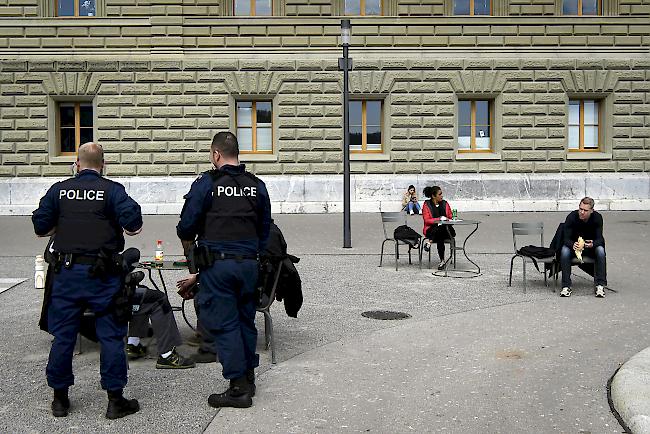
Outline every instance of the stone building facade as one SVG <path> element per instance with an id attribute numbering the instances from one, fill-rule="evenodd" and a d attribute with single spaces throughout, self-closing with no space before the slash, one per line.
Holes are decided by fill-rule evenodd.
<path id="1" fill-rule="evenodd" d="M 54 180 L 71 174 L 75 142 L 89 137 L 103 144 L 108 175 L 122 181 L 149 213 L 178 213 L 183 195 L 196 175 L 207 168 L 207 151 L 214 132 L 227 129 L 240 134 L 257 128 L 257 144 L 241 157 L 250 169 L 268 182 L 275 212 L 340 212 L 342 200 L 342 73 L 338 69 L 341 18 L 347 6 L 343 0 L 279 0 L 272 3 L 272 16 L 235 16 L 235 2 L 199 0 L 94 0 L 92 16 L 63 17 L 57 16 L 57 0 L 0 0 L 0 214 L 24 214 L 33 211 L 38 199 Z M 601 209 L 650 209 L 650 0 L 602 0 L 596 16 L 563 15 L 563 0 L 492 0 L 491 15 L 455 16 L 456 0 L 384 0 L 380 16 L 352 16 L 350 92 L 355 109 L 351 123 L 358 134 L 351 158 L 353 212 L 395 209 L 406 186 L 442 185 L 446 196 L 461 210 L 572 210 L 581 196 L 593 195 Z M 74 126 L 65 120 L 74 113 Z"/>

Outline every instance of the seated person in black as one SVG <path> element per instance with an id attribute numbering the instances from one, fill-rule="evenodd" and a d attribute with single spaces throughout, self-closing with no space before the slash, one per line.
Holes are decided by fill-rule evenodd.
<path id="1" fill-rule="evenodd" d="M 603 219 L 600 213 L 594 211 L 594 200 L 589 197 L 585 197 L 580 201 L 578 210 L 573 211 L 567 216 L 564 226 L 564 232 L 563 243 L 560 257 L 562 274 L 562 289 L 560 295 L 567 298 L 572 294 L 571 285 L 571 266 L 573 258 L 576 257 L 575 250 L 579 251 L 583 248 L 582 255 L 593 258 L 595 262 L 594 266 L 595 296 L 601 298 L 605 296 L 604 286 L 607 286 L 605 243 L 603 236 Z M 584 247 L 579 242 L 579 236 L 584 241 Z"/>

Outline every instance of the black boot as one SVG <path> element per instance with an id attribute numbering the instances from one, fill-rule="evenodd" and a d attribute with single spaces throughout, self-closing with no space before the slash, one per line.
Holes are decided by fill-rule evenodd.
<path id="1" fill-rule="evenodd" d="M 61 389 L 54 389 L 54 398 L 51 405 L 52 412 L 53 416 L 58 417 L 67 417 L 70 406 L 70 402 L 68 396 L 68 388 L 63 388 Z"/>
<path id="2" fill-rule="evenodd" d="M 254 369 L 250 369 L 246 371 L 246 378 L 248 383 L 249 389 L 249 393 L 251 397 L 254 397 L 256 392 L 255 378 Z"/>
<path id="3" fill-rule="evenodd" d="M 249 384 L 246 376 L 230 380 L 230 386 L 224 393 L 214 394 L 210 395 L 208 401 L 209 405 L 216 408 L 226 407 L 247 408 L 252 406 L 252 399 L 249 390 Z"/>
<path id="4" fill-rule="evenodd" d="M 109 400 L 106 414 L 106 418 L 111 419 L 118 419 L 137 412 L 140 408 L 137 399 L 127 399 L 123 397 L 122 390 L 121 390 L 108 391 L 108 396 Z"/>

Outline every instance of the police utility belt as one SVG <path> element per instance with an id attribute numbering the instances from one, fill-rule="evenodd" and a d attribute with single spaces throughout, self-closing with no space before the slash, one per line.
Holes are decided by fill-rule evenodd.
<path id="1" fill-rule="evenodd" d="M 54 252 L 50 255 L 46 255 L 46 262 L 50 265 L 54 267 L 54 272 L 58 273 L 62 267 L 69 269 L 75 264 L 90 265 L 89 274 L 91 277 L 102 278 L 111 275 L 119 275 L 122 270 L 122 255 L 118 253 L 112 253 L 101 251 L 96 255 Z"/>
<path id="2" fill-rule="evenodd" d="M 188 253 L 188 266 L 190 273 L 197 273 L 198 271 L 205 270 L 211 267 L 215 261 L 220 260 L 233 259 L 239 262 L 246 260 L 259 260 L 258 255 L 250 255 L 232 254 L 221 252 L 211 250 L 209 247 L 203 245 L 198 247 L 194 242 L 191 247 Z"/>

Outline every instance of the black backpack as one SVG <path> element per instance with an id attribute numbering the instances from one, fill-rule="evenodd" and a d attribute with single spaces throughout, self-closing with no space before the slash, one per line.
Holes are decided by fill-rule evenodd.
<path id="1" fill-rule="evenodd" d="M 407 225 L 402 225 L 395 228 L 393 235 L 394 239 L 405 242 L 409 244 L 409 248 L 416 248 L 420 241 L 421 235 L 413 229 Z"/>

